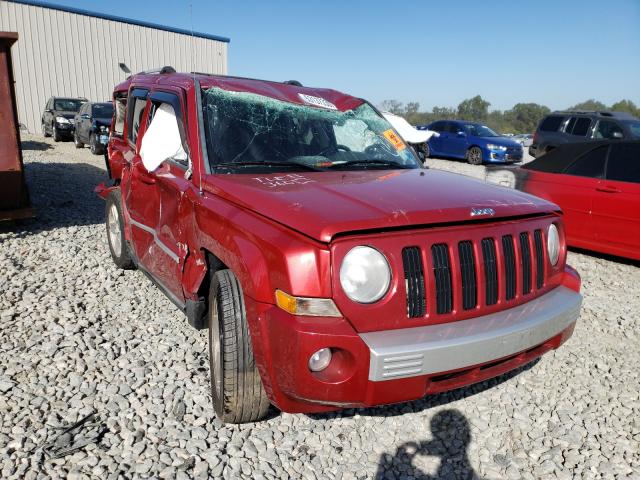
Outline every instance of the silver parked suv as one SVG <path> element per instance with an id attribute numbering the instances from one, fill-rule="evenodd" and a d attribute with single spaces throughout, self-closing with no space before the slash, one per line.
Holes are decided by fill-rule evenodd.
<path id="1" fill-rule="evenodd" d="M 640 120 L 626 112 L 566 111 L 558 111 L 547 115 L 540 123 L 534 135 L 532 143 L 529 147 L 529 154 L 537 157 L 553 149 L 560 144 L 609 139 L 624 139 L 629 140 L 640 139 Z"/>

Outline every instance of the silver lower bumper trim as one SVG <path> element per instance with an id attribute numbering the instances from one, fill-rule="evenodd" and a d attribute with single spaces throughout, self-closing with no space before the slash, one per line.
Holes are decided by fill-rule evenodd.
<path id="1" fill-rule="evenodd" d="M 560 286 L 542 296 L 519 306 L 503 311 L 466 320 L 442 324 L 403 329 L 364 333 L 359 335 L 370 348 L 370 360 L 369 381 L 381 381 L 444 372 L 476 365 L 512 355 L 536 346 L 555 336 L 577 320 L 583 296 L 566 287 Z"/>

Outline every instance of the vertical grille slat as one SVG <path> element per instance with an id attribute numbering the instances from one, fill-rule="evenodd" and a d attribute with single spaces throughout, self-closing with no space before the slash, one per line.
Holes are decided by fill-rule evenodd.
<path id="1" fill-rule="evenodd" d="M 521 259 L 522 267 L 522 294 L 524 295 L 530 293 L 532 288 L 531 256 L 531 252 L 529 240 L 529 232 L 521 232 L 519 236 L 520 240 Z"/>
<path id="2" fill-rule="evenodd" d="M 420 249 L 417 247 L 407 247 L 402 250 L 403 263 L 407 296 L 407 310 L 409 318 L 415 318 L 424 317 L 426 310 L 425 287 L 424 277 L 424 273 Z"/>
<path id="3" fill-rule="evenodd" d="M 436 305 L 438 314 L 444 314 L 452 311 L 452 296 L 451 273 L 450 261 L 448 247 L 446 244 L 436 244 L 431 246 L 432 254 L 436 293 Z"/>
<path id="4" fill-rule="evenodd" d="M 486 305 L 493 305 L 497 303 L 498 297 L 498 281 L 495 244 L 492 238 L 484 238 L 482 241 L 483 260 L 485 268 L 485 285 L 486 297 L 485 299 Z"/>
<path id="5" fill-rule="evenodd" d="M 460 267 L 462 284 L 463 298 L 463 309 L 467 310 L 475 308 L 477 304 L 477 291 L 475 267 L 475 262 L 473 245 L 471 241 L 461 241 L 458 245 Z"/>
<path id="6" fill-rule="evenodd" d="M 543 287 L 544 279 L 544 258 L 542 237 L 542 233 L 540 229 L 536 229 L 534 233 L 534 239 L 536 255 L 536 285 L 537 289 L 541 289 Z"/>
<path id="7" fill-rule="evenodd" d="M 503 255 L 505 274 L 505 294 L 506 300 L 510 300 L 514 298 L 516 293 L 516 272 L 515 253 L 513 239 L 512 235 L 504 235 L 502 238 Z"/>

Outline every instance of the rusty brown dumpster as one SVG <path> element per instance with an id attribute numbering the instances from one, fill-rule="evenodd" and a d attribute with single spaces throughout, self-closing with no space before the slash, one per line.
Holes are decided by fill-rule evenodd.
<path id="1" fill-rule="evenodd" d="M 12 66 L 11 47 L 18 39 L 18 32 L 0 32 L 0 221 L 28 218 L 34 216 L 34 210 L 31 206 L 24 175 L 24 171 L 18 124 L 17 110 Z"/>

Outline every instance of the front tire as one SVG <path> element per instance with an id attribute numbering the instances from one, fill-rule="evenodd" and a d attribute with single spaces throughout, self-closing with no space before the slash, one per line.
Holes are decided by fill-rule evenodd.
<path id="1" fill-rule="evenodd" d="M 102 151 L 102 147 L 103 146 L 98 143 L 98 137 L 95 133 L 91 133 L 90 136 L 89 140 L 90 148 L 91 153 L 95 155 L 99 155 L 103 153 Z"/>
<path id="2" fill-rule="evenodd" d="M 84 147 L 84 144 L 78 140 L 77 132 L 74 132 L 74 143 L 75 147 L 79 149 Z"/>
<path id="3" fill-rule="evenodd" d="M 482 151 L 479 147 L 475 146 L 470 148 L 467 152 L 467 160 L 469 164 L 476 165 L 481 165 L 483 161 L 482 155 Z"/>
<path id="4" fill-rule="evenodd" d="M 62 138 L 60 133 L 56 127 L 54 125 L 53 130 L 53 138 L 54 142 L 57 142 L 61 141 Z"/>
<path id="5" fill-rule="evenodd" d="M 209 296 L 209 310 L 208 314 L 211 390 L 214 409 L 218 418 L 225 423 L 242 423 L 258 421 L 266 415 L 270 404 L 262 383 L 255 361 L 246 315 L 244 300 L 241 287 L 235 275 L 226 268 L 215 273 L 212 278 Z"/>
<path id="6" fill-rule="evenodd" d="M 42 122 L 41 125 L 42 131 L 42 135 L 46 138 L 51 136 L 47 131 L 46 126 L 44 122 Z"/>
<path id="7" fill-rule="evenodd" d="M 135 265 L 129 251 L 129 248 L 124 235 L 124 227 L 120 196 L 120 191 L 116 190 L 111 192 L 106 201 L 106 230 L 109 247 L 112 259 L 118 268 L 125 269 L 134 269 Z"/>

